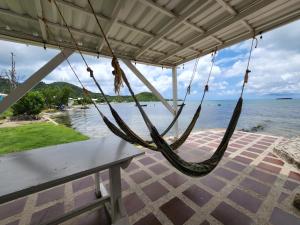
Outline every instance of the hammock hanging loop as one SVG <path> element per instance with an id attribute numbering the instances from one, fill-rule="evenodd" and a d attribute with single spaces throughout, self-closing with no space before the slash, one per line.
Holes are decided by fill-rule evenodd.
<path id="1" fill-rule="evenodd" d="M 90 73 L 90 77 L 94 78 L 92 77 L 94 77 L 93 70 L 89 67 L 87 67 L 87 71 Z"/>

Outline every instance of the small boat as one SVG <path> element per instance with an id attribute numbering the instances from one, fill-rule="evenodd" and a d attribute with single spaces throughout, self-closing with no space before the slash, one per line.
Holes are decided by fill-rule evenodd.
<path id="1" fill-rule="evenodd" d="M 221 104 L 219 104 L 216 106 L 221 106 Z"/>
<path id="2" fill-rule="evenodd" d="M 139 104 L 143 107 L 147 107 L 147 104 Z M 136 103 L 135 106 L 137 106 Z"/>

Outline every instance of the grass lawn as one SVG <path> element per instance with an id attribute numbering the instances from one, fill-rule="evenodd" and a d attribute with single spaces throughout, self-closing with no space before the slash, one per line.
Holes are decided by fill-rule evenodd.
<path id="1" fill-rule="evenodd" d="M 40 123 L 34 123 L 20 126 L 16 127 L 0 128 L 0 154 L 3 154 L 13 152 L 17 152 L 36 148 L 53 145 L 72 142 L 86 140 L 89 138 L 72 129 L 62 125 L 56 125 L 49 123 L 42 122 Z"/>

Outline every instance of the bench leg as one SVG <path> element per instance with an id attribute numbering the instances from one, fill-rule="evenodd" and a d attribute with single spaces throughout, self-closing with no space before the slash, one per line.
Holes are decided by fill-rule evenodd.
<path id="1" fill-rule="evenodd" d="M 95 178 L 95 194 L 97 198 L 100 198 L 102 196 L 100 188 L 100 173 L 98 172 L 94 174 Z"/>
<path id="2" fill-rule="evenodd" d="M 128 218 L 123 204 L 122 197 L 121 183 L 120 166 L 114 166 L 109 169 L 110 188 L 111 204 L 111 210 L 112 224 L 116 225 L 117 224 L 129 224 Z"/>

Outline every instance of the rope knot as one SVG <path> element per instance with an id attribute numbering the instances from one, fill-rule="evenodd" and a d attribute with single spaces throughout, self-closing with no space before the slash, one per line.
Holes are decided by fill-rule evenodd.
<path id="1" fill-rule="evenodd" d="M 187 93 L 190 94 L 191 90 L 191 86 L 189 85 L 187 89 Z"/>
<path id="2" fill-rule="evenodd" d="M 112 72 L 113 75 L 115 76 L 114 81 L 114 89 L 115 93 L 119 94 L 120 90 L 120 89 L 123 85 L 123 74 L 122 74 L 123 72 L 116 57 L 113 57 L 112 60 L 111 64 L 114 69 Z"/>
<path id="3" fill-rule="evenodd" d="M 90 73 L 90 77 L 94 77 L 93 72 L 93 70 L 89 67 L 87 67 L 87 71 Z"/>
<path id="4" fill-rule="evenodd" d="M 203 91 L 208 92 L 209 91 L 209 87 L 207 83 L 205 86 L 205 90 Z"/>
<path id="5" fill-rule="evenodd" d="M 244 83 L 248 83 L 249 75 L 249 73 L 252 71 L 248 69 L 247 68 L 245 74 L 244 79 Z"/>

